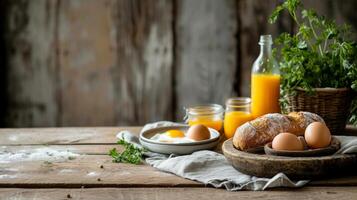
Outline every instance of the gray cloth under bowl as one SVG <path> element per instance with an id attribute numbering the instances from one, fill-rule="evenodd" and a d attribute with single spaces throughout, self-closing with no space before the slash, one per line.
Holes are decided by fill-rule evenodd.
<path id="1" fill-rule="evenodd" d="M 176 156 L 174 155 L 167 155 L 151 152 L 146 152 L 145 154 L 147 163 L 161 171 L 172 173 L 181 177 L 203 183 L 218 188 L 223 187 L 229 191 L 246 190 L 264 190 L 268 188 L 279 187 L 301 187 L 307 184 L 310 180 L 291 181 L 285 174 L 280 173 L 271 178 L 259 178 L 241 173 L 235 169 L 228 163 L 223 155 L 214 151 L 202 150 L 193 153 L 189 155 Z M 357 137 L 347 136 L 337 136 L 341 143 L 341 149 L 335 154 L 357 153 Z M 117 137 L 133 144 L 138 147 L 142 148 L 138 138 L 128 131 L 122 131 L 118 133 Z M 165 121 L 145 125 L 142 130 L 142 131 L 158 127 L 176 125 L 183 125 L 181 124 Z"/>

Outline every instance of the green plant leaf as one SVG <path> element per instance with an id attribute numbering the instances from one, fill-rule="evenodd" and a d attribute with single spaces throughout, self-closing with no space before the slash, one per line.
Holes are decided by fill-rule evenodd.
<path id="1" fill-rule="evenodd" d="M 351 33 L 350 26 L 345 24 L 341 26 L 337 25 L 335 21 L 327 19 L 323 16 L 319 16 L 313 9 L 305 10 L 299 0 L 286 0 L 274 10 L 268 22 L 273 22 L 277 21 L 281 13 L 285 10 L 290 14 L 297 26 L 297 30 L 294 34 L 282 33 L 275 41 L 277 46 L 273 51 L 278 58 L 282 77 L 281 82 L 282 98 L 287 98 L 287 95 L 292 94 L 298 86 L 312 93 L 314 88 L 319 87 L 331 87 L 338 88 L 347 87 L 357 92 L 357 45 L 354 41 L 350 39 Z M 351 115 L 350 122 L 357 123 L 357 111 L 356 100 L 354 100 L 354 106 L 351 111 Z M 286 106 L 286 100 L 282 99 L 281 104 Z"/>
<path id="2" fill-rule="evenodd" d="M 111 149 L 109 152 L 109 157 L 110 155 L 113 159 L 113 162 L 120 163 L 122 162 L 123 163 L 140 164 L 142 161 L 142 157 L 144 153 L 146 150 L 142 148 L 136 147 L 132 144 L 125 141 L 124 139 L 119 139 L 121 140 L 118 140 L 117 144 L 124 146 L 124 149 L 122 153 L 118 152 L 116 148 Z"/>
<path id="3" fill-rule="evenodd" d="M 270 16 L 269 19 L 269 23 L 273 24 L 274 23 L 275 23 L 279 16 L 281 12 L 284 8 L 281 6 L 277 6 L 276 8 Z"/>

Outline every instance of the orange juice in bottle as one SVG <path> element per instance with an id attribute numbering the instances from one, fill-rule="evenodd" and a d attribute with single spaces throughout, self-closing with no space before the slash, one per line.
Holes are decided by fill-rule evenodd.
<path id="1" fill-rule="evenodd" d="M 224 120 L 224 133 L 226 138 L 228 139 L 234 136 L 235 133 L 237 128 L 246 122 L 247 122 L 253 119 L 253 118 L 250 111 L 251 98 L 242 97 L 238 97 L 236 98 L 231 98 L 227 100 L 226 104 L 226 108 Z"/>
<path id="2" fill-rule="evenodd" d="M 251 84 L 251 93 L 252 103 L 251 108 L 252 114 L 254 118 L 261 116 L 268 113 L 279 113 L 280 111 L 279 99 L 280 95 L 280 74 L 279 67 L 271 52 L 272 46 L 272 39 L 271 35 L 262 35 L 259 42 L 260 48 L 260 54 L 256 60 L 253 65 L 252 71 Z"/>
<path id="3" fill-rule="evenodd" d="M 199 105 L 193 106 L 187 109 L 186 108 L 186 113 L 187 123 L 191 126 L 197 124 L 205 125 L 207 127 L 212 128 L 218 131 L 221 131 L 223 126 L 223 114 L 224 110 L 222 106 L 217 104 L 202 104 L 204 105 Z"/>

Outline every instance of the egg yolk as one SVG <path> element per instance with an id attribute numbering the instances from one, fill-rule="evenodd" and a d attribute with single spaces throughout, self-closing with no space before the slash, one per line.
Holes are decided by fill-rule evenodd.
<path id="1" fill-rule="evenodd" d="M 185 137 L 184 132 L 183 132 L 179 130 L 167 130 L 165 134 L 170 137 L 173 138 Z"/>

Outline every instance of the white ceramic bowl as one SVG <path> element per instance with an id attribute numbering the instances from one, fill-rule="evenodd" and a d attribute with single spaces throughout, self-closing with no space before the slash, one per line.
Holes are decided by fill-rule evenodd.
<path id="1" fill-rule="evenodd" d="M 211 149 L 217 146 L 220 140 L 220 133 L 214 129 L 210 128 L 209 129 L 211 135 L 210 139 L 195 142 L 179 143 L 166 143 L 149 139 L 156 134 L 166 132 L 167 130 L 176 129 L 181 130 L 187 132 L 189 126 L 182 125 L 184 126 L 168 126 L 150 129 L 145 131 L 141 133 L 139 138 L 142 145 L 149 150 L 154 152 L 166 154 L 176 154 L 180 155 L 185 154 L 189 154 L 199 150 L 204 150 Z"/>

